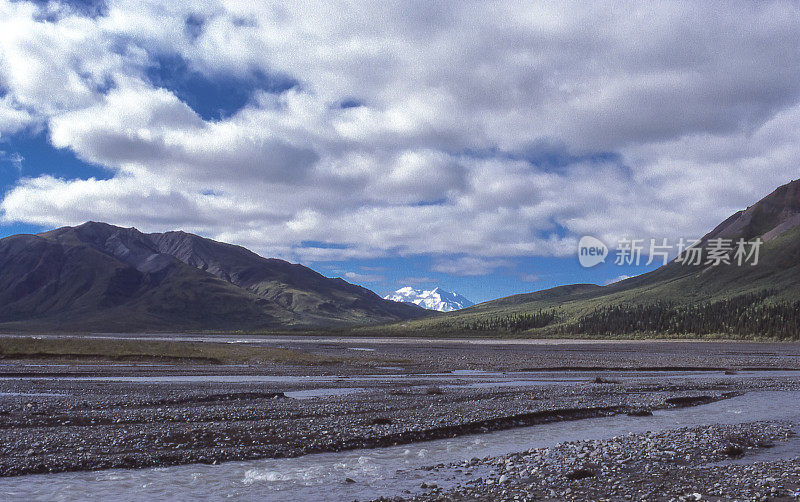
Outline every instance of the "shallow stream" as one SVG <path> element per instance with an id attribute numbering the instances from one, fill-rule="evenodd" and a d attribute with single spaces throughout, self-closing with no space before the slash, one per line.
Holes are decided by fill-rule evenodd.
<path id="1" fill-rule="evenodd" d="M 731 424 L 764 420 L 790 420 L 800 423 L 800 391 L 761 391 L 696 407 L 658 411 L 648 417 L 615 416 L 554 423 L 394 447 L 308 455 L 296 458 L 223 463 L 219 465 L 190 465 L 132 470 L 122 469 L 103 471 L 20 476 L 0 479 L 0 494 L 16 500 L 154 500 L 239 499 L 272 501 L 295 500 L 367 500 L 380 496 L 404 495 L 419 492 L 421 483 L 433 483 L 445 487 L 454 482 L 446 473 L 425 471 L 421 467 L 550 446 L 567 441 L 602 439 L 620 435 L 710 424 Z M 798 441 L 757 452 L 758 460 L 793 457 L 799 454 Z"/>

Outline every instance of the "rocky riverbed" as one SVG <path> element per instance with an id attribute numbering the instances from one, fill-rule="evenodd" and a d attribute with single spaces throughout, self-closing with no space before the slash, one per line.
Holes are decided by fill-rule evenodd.
<path id="1" fill-rule="evenodd" d="M 436 381 L 420 380 L 411 385 L 390 381 L 369 381 L 373 388 L 352 394 L 323 396 L 307 399 L 288 398 L 287 384 L 174 383 L 127 384 L 78 380 L 13 382 L 13 392 L 6 391 L 0 409 L 0 475 L 149 466 L 293 456 L 316 452 L 393 445 L 565 420 L 572 420 L 624 413 L 637 414 L 656 409 L 696 405 L 740 394 L 749 388 L 788 388 L 791 384 L 771 378 L 755 383 L 745 381 L 657 382 L 637 380 L 610 383 L 584 375 L 583 381 L 548 383 L 533 387 L 502 386 L 469 388 L 469 379 L 455 377 Z M 348 388 L 328 387 L 326 393 Z M 0 386 L 8 389 L 9 381 Z"/>
<path id="2" fill-rule="evenodd" d="M 300 350 L 334 362 L 325 364 L 204 364 L 193 362 L 7 359 L 0 363 L 0 476 L 187 464 L 292 457 L 313 453 L 388 446 L 558 422 L 617 415 L 634 420 L 655 410 L 700 406 L 755 391 L 800 391 L 800 348 L 795 344 L 653 342 L 575 343 L 509 342 L 324 341 L 259 339 L 245 342 Z M 519 454 L 508 458 L 475 460 L 468 465 L 441 467 L 443 476 L 465 476 L 459 487 L 428 490 L 423 500 L 442 497 L 455 499 L 538 498 L 589 500 L 654 497 L 661 483 L 677 497 L 707 470 L 715 483 L 698 493 L 707 498 L 714 484 L 727 485 L 712 463 L 726 460 L 724 435 L 740 434 L 743 452 L 789 437 L 790 424 L 773 424 L 736 431 L 725 425 L 704 430 L 629 437 Z M 735 466 L 724 472 L 747 472 L 753 466 Z"/>
<path id="3" fill-rule="evenodd" d="M 756 423 L 717 425 L 621 436 L 610 439 L 564 443 L 553 448 L 535 449 L 500 457 L 475 459 L 461 463 L 433 467 L 458 485 L 446 491 L 430 485 L 426 494 L 414 497 L 414 501 L 448 501 L 489 500 L 496 501 L 561 500 L 621 501 L 625 500 L 678 501 L 720 500 L 785 501 L 800 499 L 800 448 L 794 449 L 795 458 L 747 463 L 748 458 L 789 441 L 797 443 L 798 423 Z M 403 500 L 399 498 L 378 500 Z"/>

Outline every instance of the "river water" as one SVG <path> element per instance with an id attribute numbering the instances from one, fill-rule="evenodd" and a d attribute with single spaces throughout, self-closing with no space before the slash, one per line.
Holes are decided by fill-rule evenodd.
<path id="1" fill-rule="evenodd" d="M 276 501 L 293 500 L 366 500 L 380 496 L 406 495 L 419 492 L 422 482 L 448 487 L 448 476 L 417 469 L 421 467 L 550 446 L 566 441 L 602 439 L 625 434 L 711 424 L 731 424 L 764 420 L 791 420 L 800 423 L 800 391 L 760 391 L 698 407 L 658 411 L 649 417 L 614 416 L 548 424 L 401 446 L 308 455 L 296 458 L 223 463 L 219 465 L 190 465 L 132 470 L 122 469 L 90 472 L 31 475 L 0 479 L 0 494 L 8 499 L 32 501 L 37 500 L 67 501 L 88 500 L 154 500 L 228 499 Z M 760 452 L 759 460 L 800 455 L 798 442 Z"/>
<path id="2" fill-rule="evenodd" d="M 262 375 L 238 374 L 216 375 L 129 375 L 107 376 L 86 375 L 74 376 L 63 375 L 58 377 L 59 381 L 81 381 L 101 384 L 106 383 L 181 385 L 189 383 L 270 384 L 279 386 L 287 397 L 299 399 L 346 395 L 372 391 L 378 386 L 406 385 L 411 388 L 433 384 L 445 388 L 532 387 L 562 384 L 587 383 L 600 376 L 610 382 L 624 382 L 657 380 L 705 382 L 734 382 L 738 380 L 769 380 L 800 377 L 800 370 L 765 370 L 743 371 L 731 375 L 720 371 L 631 371 L 523 371 L 505 372 L 457 370 L 446 373 L 408 374 L 377 374 L 338 376 L 334 375 Z M 52 376 L 0 376 L 0 381 L 50 381 Z M 0 397 L 15 395 L 46 395 L 59 396 L 60 394 L 0 393 Z M 94 369 L 98 365 L 86 366 Z"/>

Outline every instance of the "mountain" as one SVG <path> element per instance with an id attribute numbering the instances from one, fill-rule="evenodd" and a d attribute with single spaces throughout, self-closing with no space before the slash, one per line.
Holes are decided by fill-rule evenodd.
<path id="1" fill-rule="evenodd" d="M 409 287 L 404 287 L 384 297 L 384 299 L 399 302 L 413 304 L 417 305 L 426 309 L 444 312 L 448 312 L 465 308 L 475 304 L 459 294 L 446 291 L 438 287 L 432 290 L 420 290 Z"/>
<path id="2" fill-rule="evenodd" d="M 797 339 L 800 331 L 800 180 L 795 180 L 779 188 L 755 204 L 732 215 L 703 237 L 698 246 L 705 257 L 716 239 L 730 239 L 732 243 L 744 238 L 749 246 L 761 239 L 758 264 L 738 266 L 733 251 L 727 253 L 732 263 L 713 266 L 678 263 L 676 259 L 654 271 L 604 286 L 589 284 L 567 285 L 537 292 L 510 296 L 432 318 L 383 327 L 383 334 L 403 334 L 410 332 L 418 336 L 511 334 L 515 336 L 552 337 L 708 336 Z"/>
<path id="3" fill-rule="evenodd" d="M 0 329 L 106 330 L 111 331 L 223 329 L 227 330 L 348 325 L 404 320 L 426 315 L 426 311 L 418 307 L 384 300 L 371 291 L 339 279 L 328 278 L 304 266 L 262 257 L 242 247 L 219 242 L 184 232 L 143 233 L 134 228 L 121 228 L 103 223 L 89 222 L 76 227 L 65 227 L 35 235 L 21 234 L 0 239 Z"/>
<path id="4" fill-rule="evenodd" d="M 734 214 L 709 233 L 705 238 L 739 238 L 752 239 L 759 236 L 765 241 L 769 241 L 781 235 L 792 228 L 800 225 L 800 180 L 796 180 L 778 188 L 756 204 Z"/>

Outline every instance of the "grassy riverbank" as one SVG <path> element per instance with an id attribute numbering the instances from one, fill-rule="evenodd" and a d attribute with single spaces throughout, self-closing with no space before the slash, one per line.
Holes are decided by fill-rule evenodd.
<path id="1" fill-rule="evenodd" d="M 121 339 L 81 337 L 63 337 L 49 338 L 8 336 L 0 338 L 0 358 L 11 359 L 92 359 L 118 361 L 131 360 L 142 360 L 201 362 L 218 364 L 229 363 L 247 363 L 324 364 L 341 362 L 340 358 L 322 356 L 298 350 L 237 344 L 133 339 L 129 340 Z"/>

